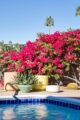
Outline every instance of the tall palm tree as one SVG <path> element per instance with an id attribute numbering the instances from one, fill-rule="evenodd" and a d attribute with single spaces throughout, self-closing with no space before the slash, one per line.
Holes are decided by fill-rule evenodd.
<path id="1" fill-rule="evenodd" d="M 76 10 L 76 16 L 80 16 L 80 6 L 78 6 Z"/>
<path id="2" fill-rule="evenodd" d="M 46 18 L 45 27 L 46 25 L 49 29 L 49 35 L 50 33 L 51 26 L 54 26 L 54 21 L 52 17 L 50 16 Z"/>

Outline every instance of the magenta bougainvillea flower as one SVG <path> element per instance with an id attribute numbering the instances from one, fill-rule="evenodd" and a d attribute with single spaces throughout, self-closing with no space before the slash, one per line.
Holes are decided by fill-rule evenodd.
<path id="1" fill-rule="evenodd" d="M 55 77 L 55 79 L 59 79 L 61 75 L 65 72 L 67 65 L 69 66 L 74 62 L 80 62 L 80 29 L 76 30 L 74 30 L 66 32 L 61 33 L 57 32 L 56 32 L 53 34 L 44 34 L 39 38 L 37 39 L 33 42 L 28 41 L 25 45 L 23 49 L 22 50 L 18 52 L 12 51 L 7 51 L 3 54 L 1 59 L 0 60 L 1 64 L 2 62 L 5 68 L 5 63 L 8 71 L 14 71 L 12 70 L 19 72 L 23 72 L 27 70 L 33 74 L 46 75 L 46 74 L 51 76 L 51 75 Z"/>

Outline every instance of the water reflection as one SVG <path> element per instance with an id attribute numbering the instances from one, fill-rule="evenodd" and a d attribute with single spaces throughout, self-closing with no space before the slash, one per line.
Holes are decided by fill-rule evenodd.
<path id="1" fill-rule="evenodd" d="M 3 114 L 3 118 L 1 119 L 6 120 L 11 120 L 15 119 L 15 113 L 13 108 L 6 108 L 8 109 L 4 109 Z"/>
<path id="2" fill-rule="evenodd" d="M 47 112 L 48 111 L 46 105 L 43 104 L 41 105 L 42 104 L 38 105 L 38 107 L 36 107 L 35 112 L 36 116 L 35 114 L 37 120 L 40 119 L 41 120 L 48 117 L 46 116 L 48 115 Z"/>
<path id="3" fill-rule="evenodd" d="M 66 117 L 66 120 L 80 120 L 80 111 L 75 110 L 67 108 L 61 107 L 62 106 L 57 106 L 49 104 L 20 104 L 20 105 L 19 104 L 15 105 L 9 105 L 1 106 L 0 109 L 0 120 L 65 120 Z M 75 115 L 76 113 L 76 117 Z"/>

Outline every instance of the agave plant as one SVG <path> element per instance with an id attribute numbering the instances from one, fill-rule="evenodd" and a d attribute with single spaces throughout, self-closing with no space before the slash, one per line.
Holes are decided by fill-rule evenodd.
<path id="1" fill-rule="evenodd" d="M 16 77 L 15 78 L 15 79 L 18 85 L 19 84 L 22 85 L 20 84 L 25 85 L 32 85 L 34 82 L 34 78 L 35 80 L 34 76 L 27 71 L 23 72 L 18 72 Z"/>

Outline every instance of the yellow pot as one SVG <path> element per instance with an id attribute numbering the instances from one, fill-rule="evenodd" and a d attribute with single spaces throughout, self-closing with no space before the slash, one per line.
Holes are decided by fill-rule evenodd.
<path id="1" fill-rule="evenodd" d="M 4 89 L 8 91 L 16 90 L 17 88 L 16 84 L 15 77 L 17 74 L 17 72 L 5 72 L 4 75 Z"/>
<path id="2" fill-rule="evenodd" d="M 48 76 L 46 75 L 36 75 L 35 78 L 36 78 L 36 82 L 33 87 L 33 90 L 37 91 L 41 91 L 45 90 L 47 85 L 48 85 Z"/>

